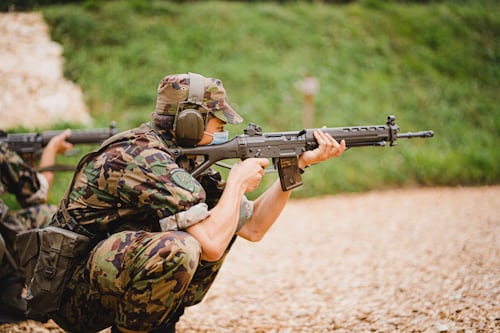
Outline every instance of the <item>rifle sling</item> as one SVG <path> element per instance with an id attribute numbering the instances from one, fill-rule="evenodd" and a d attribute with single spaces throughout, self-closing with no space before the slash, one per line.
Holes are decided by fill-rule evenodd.
<path id="1" fill-rule="evenodd" d="M 72 171 L 76 168 L 74 166 L 68 165 L 51 165 L 53 166 L 49 166 L 37 168 L 34 170 L 38 172 L 51 171 Z"/>

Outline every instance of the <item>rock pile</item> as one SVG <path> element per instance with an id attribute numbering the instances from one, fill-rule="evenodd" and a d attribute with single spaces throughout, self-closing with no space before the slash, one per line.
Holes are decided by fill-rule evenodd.
<path id="1" fill-rule="evenodd" d="M 58 122 L 90 124 L 91 118 L 84 102 L 81 89 L 76 85 L 63 77 L 63 71 L 62 46 L 50 40 L 48 27 L 40 13 L 2 13 L 0 19 L 0 128 L 7 129 L 22 126 L 28 128 L 44 128 Z"/>

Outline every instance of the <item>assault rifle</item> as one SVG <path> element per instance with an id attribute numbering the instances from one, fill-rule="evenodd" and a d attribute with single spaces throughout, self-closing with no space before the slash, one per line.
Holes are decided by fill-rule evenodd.
<path id="1" fill-rule="evenodd" d="M 222 160 L 235 158 L 244 159 L 254 157 L 271 158 L 275 167 L 278 171 L 283 191 L 287 191 L 302 185 L 302 181 L 298 164 L 298 156 L 306 151 L 315 149 L 318 145 L 313 135 L 314 129 L 304 129 L 300 131 L 263 133 L 262 128 L 250 123 L 242 135 L 237 136 L 225 143 L 218 145 L 210 145 L 191 148 L 178 147 L 169 150 L 176 158 L 201 156 L 205 159 L 192 170 L 192 174 L 195 178 L 212 165 Z M 416 137 L 423 138 L 433 137 L 433 131 L 399 133 L 399 128 L 395 121 L 395 116 L 389 115 L 385 125 L 374 125 L 332 128 L 321 128 L 323 132 L 328 133 L 339 142 L 344 139 L 347 148 L 367 146 L 385 146 L 388 142 L 391 147 L 396 145 L 396 140 L 403 138 L 407 139 Z"/>
<path id="2" fill-rule="evenodd" d="M 10 150 L 15 152 L 22 157 L 25 162 L 33 166 L 35 166 L 42 153 L 44 148 L 52 138 L 64 131 L 61 130 L 47 131 L 36 133 L 7 133 L 1 130 L 0 131 L 0 142 L 6 143 Z M 111 122 L 109 128 L 94 129 L 86 130 L 71 130 L 71 133 L 69 137 L 66 141 L 74 144 L 101 144 L 103 141 L 117 133 L 116 124 L 115 122 Z M 70 170 L 70 168 L 64 166 L 59 168 L 53 167 L 46 168 L 43 170 Z"/>

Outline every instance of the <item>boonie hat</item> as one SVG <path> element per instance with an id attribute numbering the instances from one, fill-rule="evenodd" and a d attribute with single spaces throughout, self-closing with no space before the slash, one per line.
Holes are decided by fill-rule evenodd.
<path id="1" fill-rule="evenodd" d="M 185 103 L 188 99 L 190 88 L 190 74 L 176 74 L 168 75 L 162 79 L 158 87 L 156 107 L 155 111 L 159 114 L 175 115 L 178 109 L 180 103 Z M 206 78 L 194 73 L 204 80 L 204 92 L 200 102 L 192 103 L 200 106 L 206 111 L 210 112 L 216 117 L 225 122 L 231 124 L 239 124 L 244 120 L 229 104 L 227 100 L 227 95 L 221 80 L 214 78 Z"/>

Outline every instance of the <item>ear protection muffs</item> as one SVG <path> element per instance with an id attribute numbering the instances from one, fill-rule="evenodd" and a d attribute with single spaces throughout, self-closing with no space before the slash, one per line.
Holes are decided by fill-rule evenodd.
<path id="1" fill-rule="evenodd" d="M 177 111 L 173 127 L 177 144 L 181 146 L 195 146 L 202 138 L 204 134 L 206 124 L 204 119 L 199 110 L 193 109 L 189 109 L 181 110 L 181 104 L 187 104 L 202 105 L 205 89 L 205 78 L 198 74 L 192 73 L 188 73 L 190 82 L 188 98 L 185 102 L 180 103 Z"/>

